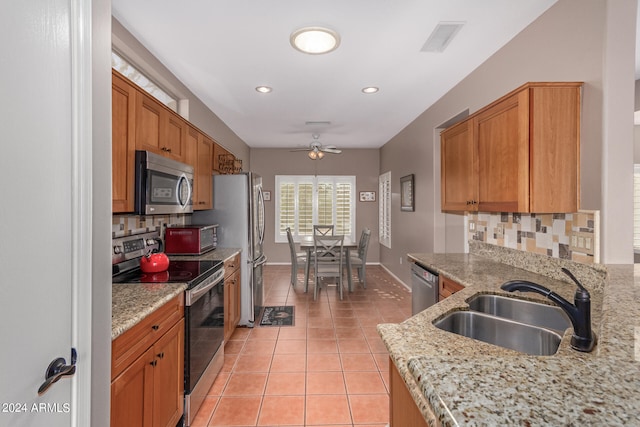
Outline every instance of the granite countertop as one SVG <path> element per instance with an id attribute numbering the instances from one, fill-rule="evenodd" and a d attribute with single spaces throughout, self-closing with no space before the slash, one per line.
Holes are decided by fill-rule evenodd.
<path id="1" fill-rule="evenodd" d="M 112 284 L 112 340 L 131 328 L 151 313 L 176 296 L 185 291 L 188 286 L 184 283 L 165 283 L 137 284 Z M 170 260 L 213 260 L 225 261 L 241 251 L 237 248 L 218 248 L 205 254 L 197 256 L 170 256 Z"/>
<path id="2" fill-rule="evenodd" d="M 182 255 L 178 256 L 174 255 L 170 256 L 170 259 L 175 260 L 202 260 L 225 261 L 239 253 L 242 250 L 238 248 L 221 248 L 219 247 L 202 255 L 195 256 L 191 255 Z"/>
<path id="3" fill-rule="evenodd" d="M 468 309 L 466 299 L 477 293 L 508 294 L 499 288 L 506 280 L 521 279 L 536 282 L 572 301 L 576 285 L 563 280 L 554 261 L 545 265 L 545 261 L 528 270 L 474 254 L 409 254 L 410 260 L 417 261 L 467 287 L 456 294 L 399 324 L 380 324 L 378 330 L 413 398 L 429 425 L 457 426 L 506 425 L 640 425 L 640 294 L 640 270 L 631 265 L 614 265 L 587 269 L 575 263 L 566 264 L 592 293 L 592 326 L 598 337 L 598 344 L 591 353 L 580 353 L 570 348 L 571 327 L 565 332 L 558 352 L 552 356 L 532 356 L 488 344 L 437 329 L 431 322 L 451 311 Z M 545 297 L 530 293 L 519 293 L 518 297 L 540 300 Z"/>
<path id="4" fill-rule="evenodd" d="M 188 287 L 183 283 L 178 284 L 160 283 L 151 283 L 147 284 L 112 284 L 112 340 L 114 339 L 135 325 L 147 316 L 173 298 L 183 292 Z"/>

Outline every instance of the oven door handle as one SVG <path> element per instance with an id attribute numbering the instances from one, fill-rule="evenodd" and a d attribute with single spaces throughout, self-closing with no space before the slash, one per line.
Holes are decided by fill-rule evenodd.
<path id="1" fill-rule="evenodd" d="M 186 292 L 185 301 L 185 306 L 190 306 L 210 290 L 217 285 L 222 282 L 224 272 L 220 273 L 219 272 L 219 276 L 215 278 L 210 282 L 206 282 L 202 283 L 196 287 Z"/>

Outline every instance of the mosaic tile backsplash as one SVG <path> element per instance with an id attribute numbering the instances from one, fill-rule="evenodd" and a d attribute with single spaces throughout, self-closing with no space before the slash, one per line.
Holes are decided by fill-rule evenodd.
<path id="1" fill-rule="evenodd" d="M 467 217 L 468 223 L 468 240 L 481 242 L 494 245 L 528 252 L 541 254 L 556 258 L 565 259 L 587 264 L 599 263 L 599 211 L 580 211 L 576 213 L 564 214 L 532 214 L 510 213 L 469 213 Z"/>
<path id="2" fill-rule="evenodd" d="M 175 214 L 173 215 L 150 215 L 146 216 L 134 215 L 112 215 L 112 238 L 158 230 L 163 230 L 163 226 L 176 225 L 186 225 L 187 214 Z"/>

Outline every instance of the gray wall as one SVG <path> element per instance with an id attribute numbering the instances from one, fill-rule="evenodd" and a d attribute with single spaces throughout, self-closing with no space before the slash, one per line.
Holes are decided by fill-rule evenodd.
<path id="1" fill-rule="evenodd" d="M 201 101 L 156 58 L 116 19 L 112 17 L 112 42 L 115 49 L 166 91 L 179 98 L 188 100 L 188 120 L 211 137 L 218 143 L 234 154 L 238 158 L 243 160 L 243 170 L 249 170 L 249 147 L 218 117 Z"/>
<path id="2" fill-rule="evenodd" d="M 111 256 L 111 170 L 111 54 L 111 2 L 107 0 L 95 0 L 91 2 L 92 24 L 92 114 L 92 212 L 92 283 L 86 286 L 91 286 L 92 298 L 91 314 L 92 318 L 91 353 L 91 427 L 105 427 L 110 426 L 111 342 L 111 267 L 107 261 Z"/>
<path id="3" fill-rule="evenodd" d="M 305 152 L 292 152 L 286 149 L 264 149 L 252 148 L 251 153 L 251 170 L 261 175 L 263 179 L 263 188 L 272 194 L 271 201 L 266 203 L 265 219 L 267 228 L 264 249 L 270 263 L 290 263 L 290 256 L 288 245 L 284 243 L 275 243 L 275 175 L 356 175 L 356 199 L 359 191 L 375 191 L 378 197 L 379 149 L 365 149 L 343 150 L 342 155 L 327 154 L 324 159 L 314 161 L 309 159 Z M 379 262 L 378 227 L 378 203 L 356 201 L 356 237 L 364 227 L 370 228 L 372 233 L 367 258 L 368 262 Z"/>
<path id="4" fill-rule="evenodd" d="M 409 268 L 399 261 L 409 252 L 429 252 L 460 251 L 464 249 L 464 235 L 461 231 L 463 217 L 455 215 L 443 215 L 440 210 L 439 126 L 468 108 L 471 113 L 528 81 L 584 81 L 581 139 L 581 205 L 583 209 L 601 209 L 602 196 L 601 183 L 603 173 L 601 164 L 603 128 L 603 56 L 607 3 L 599 0 L 561 0 L 507 44 L 385 145 L 381 149 L 381 173 L 391 171 L 393 180 L 392 231 L 392 249 L 380 248 L 381 262 L 395 274 L 409 284 Z M 399 212 L 399 177 L 414 172 L 416 180 L 416 212 L 410 213 Z"/>
<path id="5" fill-rule="evenodd" d="M 640 125 L 634 125 L 634 163 L 636 164 L 640 163 Z M 634 111 L 640 111 L 640 80 L 636 80 L 635 83 Z"/>

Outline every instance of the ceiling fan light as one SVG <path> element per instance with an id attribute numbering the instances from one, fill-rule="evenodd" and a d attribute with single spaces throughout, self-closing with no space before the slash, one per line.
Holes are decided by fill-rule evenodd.
<path id="1" fill-rule="evenodd" d="M 322 159 L 324 156 L 324 152 L 320 151 L 318 151 L 317 155 L 318 159 Z"/>
<path id="2" fill-rule="evenodd" d="M 335 31 L 321 27 L 305 27 L 293 32 L 290 37 L 290 42 L 293 47 L 301 52 L 309 54 L 323 54 L 328 53 L 336 49 L 340 43 L 340 37 Z"/>
<path id="3" fill-rule="evenodd" d="M 313 160 L 316 160 L 318 156 L 318 153 L 315 151 L 311 151 L 308 153 L 308 157 Z"/>

